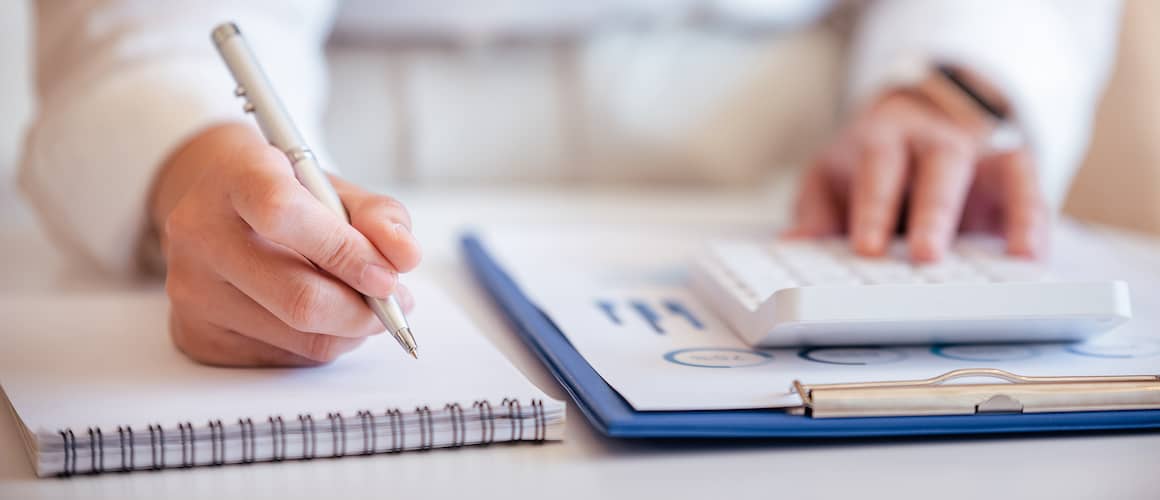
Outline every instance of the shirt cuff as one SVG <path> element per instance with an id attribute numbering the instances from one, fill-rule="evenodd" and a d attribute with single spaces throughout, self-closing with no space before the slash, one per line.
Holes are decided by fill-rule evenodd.
<path id="1" fill-rule="evenodd" d="M 20 182 L 30 202 L 35 206 L 50 235 L 64 248 L 105 271 L 124 276 L 140 271 L 142 241 L 149 226 L 147 204 L 156 170 L 176 148 L 207 127 L 225 121 L 246 120 L 239 101 L 232 94 L 233 83 L 221 62 L 208 57 L 181 59 L 128 68 L 64 99 L 44 99 L 52 108 L 40 110 L 41 117 L 28 134 Z"/>
<path id="2" fill-rule="evenodd" d="M 1054 2 L 1029 0 L 1014 2 L 999 0 L 900 0 L 874 3 L 868 10 L 855 39 L 847 106 L 859 107 L 905 79 L 906 68 L 947 64 L 967 69 L 999 89 L 1012 106 L 1012 123 L 1022 131 L 1040 172 L 1042 192 L 1053 207 L 1058 207 L 1065 196 L 1070 178 L 1085 152 L 1096 103 L 1108 70 L 1106 58 L 1092 57 L 1092 40 L 1076 35 L 1073 24 L 1085 21 L 1071 18 Z"/>

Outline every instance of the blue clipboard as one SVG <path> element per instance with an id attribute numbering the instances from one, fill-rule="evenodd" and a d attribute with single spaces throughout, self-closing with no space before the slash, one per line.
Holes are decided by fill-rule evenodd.
<path id="1" fill-rule="evenodd" d="M 461 243 L 471 269 L 506 315 L 525 342 L 532 348 L 570 395 L 588 420 L 605 435 L 626 438 L 711 438 L 716 437 L 827 438 L 968 434 L 1020 433 L 1065 431 L 1160 428 L 1160 410 L 1139 410 L 1059 413 L 817 419 L 789 414 L 782 410 L 677 411 L 636 411 L 611 387 L 575 349 L 549 317 L 530 301 L 520 288 L 488 253 L 477 236 L 468 234 L 462 237 Z"/>

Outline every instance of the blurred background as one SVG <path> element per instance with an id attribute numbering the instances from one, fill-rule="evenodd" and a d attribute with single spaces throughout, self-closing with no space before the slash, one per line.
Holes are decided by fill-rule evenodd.
<path id="1" fill-rule="evenodd" d="M 0 79 L 0 186 L 4 193 L 0 199 L 0 209 L 12 210 L 11 186 L 25 123 L 29 118 L 32 106 L 32 97 L 30 87 L 30 47 L 28 42 L 29 30 L 29 6 L 26 1 L 9 1 L 5 8 L 4 15 L 0 15 L 0 67 L 5 68 L 4 77 Z"/>
<path id="2" fill-rule="evenodd" d="M 814 19 L 824 15 L 809 2 L 721 2 L 726 6 L 706 17 L 683 10 L 674 17 L 664 2 L 642 2 L 639 11 L 606 13 L 596 1 L 572 13 L 505 10 L 489 4 L 469 24 L 452 25 L 423 15 L 431 9 L 411 9 L 413 1 L 348 0 L 344 6 L 328 49 L 332 88 L 326 126 L 329 150 L 347 176 L 372 187 L 402 183 L 436 185 L 472 183 L 610 183 L 666 178 L 665 182 L 702 180 L 698 164 L 714 165 L 713 183 L 742 183 L 789 173 L 831 132 L 841 95 L 843 40 L 848 30 L 840 11 L 804 30 L 784 31 L 771 21 Z M 1160 233 L 1160 62 L 1159 1 L 1127 0 L 1116 69 L 1100 109 L 1091 149 L 1065 206 L 1076 217 Z M 24 126 L 33 110 L 29 81 L 28 3 L 8 0 L 0 22 L 0 150 L 0 209 L 8 214 L 23 210 L 12 186 Z M 794 122 L 776 116 L 800 109 Z M 465 1 L 462 8 L 480 8 L 479 2 Z M 369 18 L 389 12 L 390 19 Z"/>

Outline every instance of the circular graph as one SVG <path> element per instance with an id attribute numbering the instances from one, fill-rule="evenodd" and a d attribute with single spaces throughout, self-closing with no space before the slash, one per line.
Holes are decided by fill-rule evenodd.
<path id="1" fill-rule="evenodd" d="M 931 352 L 936 355 L 944 358 L 967 361 L 979 361 L 994 362 L 1023 360 L 1032 358 L 1040 354 L 1033 346 L 1019 345 L 993 344 L 991 345 L 939 345 L 932 347 Z"/>
<path id="2" fill-rule="evenodd" d="M 857 366 L 862 365 L 873 365 L 891 363 L 905 359 L 906 355 L 900 350 L 878 347 L 820 347 L 801 350 L 798 354 L 800 358 L 816 362 L 829 364 Z"/>
<path id="3" fill-rule="evenodd" d="M 1070 345 L 1065 348 L 1067 352 L 1083 356 L 1102 358 L 1124 359 L 1148 357 L 1160 354 L 1160 343 L 1153 340 L 1134 339 L 1122 339 L 1117 341 L 1090 342 Z"/>
<path id="4" fill-rule="evenodd" d="M 704 368 L 740 368 L 761 365 L 772 361 L 773 356 L 765 352 L 745 349 L 725 348 L 691 348 L 672 351 L 665 354 L 664 359 L 677 365 Z"/>

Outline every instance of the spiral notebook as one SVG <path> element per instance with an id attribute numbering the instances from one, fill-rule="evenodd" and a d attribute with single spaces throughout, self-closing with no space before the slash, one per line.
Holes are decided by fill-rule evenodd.
<path id="1" fill-rule="evenodd" d="M 0 298 L 0 314 L 6 326 L 0 338 L 0 381 L 38 476 L 46 476 L 336 457 L 504 442 L 561 440 L 566 407 L 537 389 L 474 328 L 464 314 L 443 294 L 430 284 L 412 284 L 419 305 L 410 317 L 421 347 L 419 361 L 412 360 L 386 335 L 375 336 L 357 350 L 326 366 L 298 369 L 226 369 L 195 364 L 176 350 L 167 336 L 167 304 L 160 293 Z"/>

